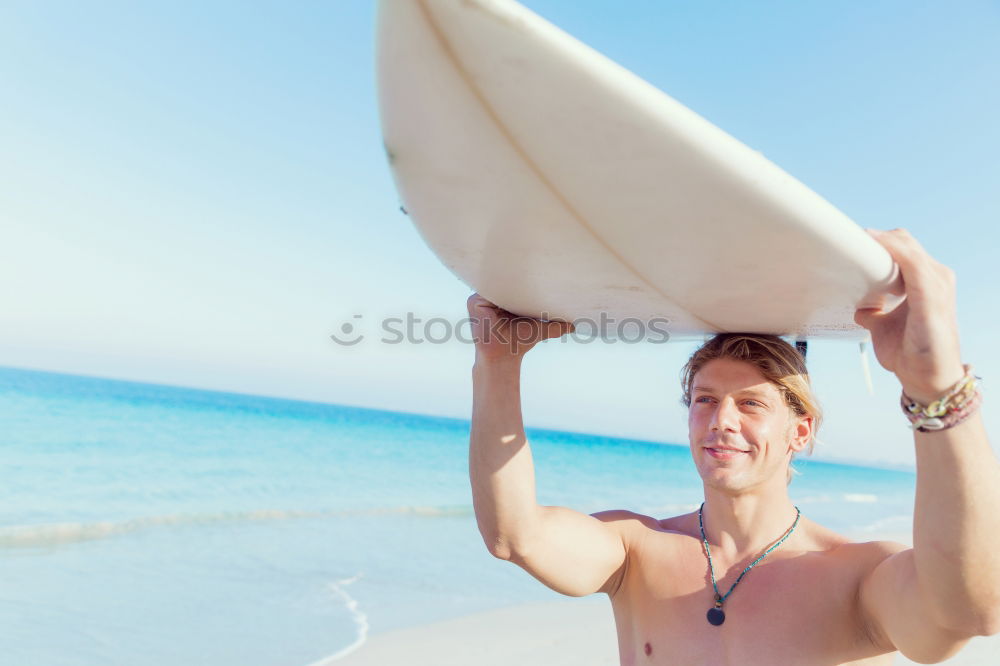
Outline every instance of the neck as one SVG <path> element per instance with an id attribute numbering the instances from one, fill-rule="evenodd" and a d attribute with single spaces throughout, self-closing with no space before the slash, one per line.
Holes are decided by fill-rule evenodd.
<path id="1" fill-rule="evenodd" d="M 796 510 L 784 488 L 780 491 L 731 495 L 706 486 L 703 519 L 705 534 L 712 548 L 713 557 L 731 563 L 750 557 L 756 557 L 784 535 L 792 525 L 796 516 Z"/>

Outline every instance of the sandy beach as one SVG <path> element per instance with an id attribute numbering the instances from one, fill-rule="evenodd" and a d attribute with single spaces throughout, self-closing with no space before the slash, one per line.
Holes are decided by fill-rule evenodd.
<path id="1" fill-rule="evenodd" d="M 619 664 L 614 621 L 610 604 L 603 596 L 522 605 L 474 614 L 429 625 L 392 631 L 373 636 L 356 651 L 337 661 L 318 662 L 315 666 L 392 666 L 397 664 L 411 666 L 580 666 L 615 666 Z M 975 639 L 957 656 L 946 662 L 958 666 L 996 666 L 1000 661 L 1000 636 Z M 917 664 L 897 654 L 895 665 Z"/>

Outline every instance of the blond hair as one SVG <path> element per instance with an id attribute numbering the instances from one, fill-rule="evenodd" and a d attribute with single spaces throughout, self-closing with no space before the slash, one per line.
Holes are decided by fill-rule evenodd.
<path id="1" fill-rule="evenodd" d="M 787 405 L 797 417 L 811 416 L 813 420 L 812 436 L 808 443 L 806 455 L 811 455 L 816 441 L 815 435 L 822 420 L 822 411 L 813 392 L 803 356 L 797 349 L 779 337 L 772 335 L 740 334 L 717 334 L 696 350 L 681 371 L 682 401 L 685 406 L 690 407 L 692 386 L 695 376 L 708 362 L 718 359 L 731 359 L 749 363 L 759 370 L 766 380 L 775 385 L 784 398 Z M 792 475 L 796 472 L 790 463 L 787 481 L 791 482 Z"/>

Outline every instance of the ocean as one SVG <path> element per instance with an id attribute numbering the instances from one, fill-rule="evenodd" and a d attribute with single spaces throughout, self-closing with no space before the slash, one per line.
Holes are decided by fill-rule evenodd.
<path id="1" fill-rule="evenodd" d="M 0 647 L 3 663 L 22 666 L 173 665 L 305 666 L 335 660 L 361 645 L 370 634 L 525 602 L 564 599 L 518 568 L 489 555 L 475 524 L 468 474 L 468 421 L 419 415 L 0 367 Z M 528 428 L 536 470 L 537 497 L 540 504 L 568 506 L 585 513 L 618 507 L 662 517 L 696 509 L 703 491 L 686 446 Z M 802 460 L 790 494 L 805 515 L 837 531 L 853 534 L 909 534 L 912 522 L 915 476 L 912 472 Z"/>

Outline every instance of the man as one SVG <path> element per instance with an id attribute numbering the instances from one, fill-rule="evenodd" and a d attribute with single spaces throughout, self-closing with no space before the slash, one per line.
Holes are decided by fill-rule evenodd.
<path id="1" fill-rule="evenodd" d="M 870 232 L 893 255 L 906 283 L 906 301 L 891 312 L 859 310 L 854 319 L 870 331 L 879 363 L 897 375 L 911 410 L 897 418 L 914 420 L 917 478 L 913 549 L 889 541 L 854 543 L 798 514 L 788 496 L 788 467 L 793 455 L 809 447 L 819 420 L 800 355 L 780 339 L 766 336 L 724 336 L 711 341 L 689 362 L 685 381 L 691 452 L 704 485 L 705 500 L 701 510 L 663 520 L 618 509 L 585 515 L 564 507 L 536 504 L 533 465 L 521 418 L 518 371 L 524 355 L 535 343 L 571 331 L 571 324 L 513 317 L 476 294 L 468 300 L 476 346 L 470 470 L 477 522 L 487 546 L 496 557 L 514 562 L 553 590 L 573 597 L 605 592 L 613 602 L 622 664 L 736 665 L 891 664 L 895 650 L 920 663 L 938 663 L 955 654 L 973 636 L 1000 633 L 1000 467 L 989 445 L 977 407 L 980 395 L 959 354 L 953 272 L 932 259 L 907 232 Z M 935 400 L 954 410 L 937 416 Z"/>

